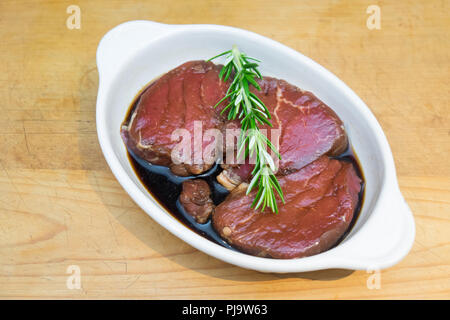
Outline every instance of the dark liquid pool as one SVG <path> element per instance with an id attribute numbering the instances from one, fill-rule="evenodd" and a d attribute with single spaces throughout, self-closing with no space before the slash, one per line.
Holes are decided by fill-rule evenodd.
<path id="1" fill-rule="evenodd" d="M 216 181 L 216 177 L 221 173 L 222 169 L 219 164 L 215 164 L 211 169 L 204 173 L 196 176 L 182 177 L 174 175 L 168 167 L 151 164 L 135 155 L 131 150 L 128 150 L 128 158 L 136 174 L 153 198 L 173 216 L 182 223 L 198 234 L 220 245 L 233 250 L 236 250 L 220 237 L 213 227 L 210 219 L 207 223 L 203 224 L 197 223 L 194 218 L 187 213 L 181 205 L 178 199 L 182 189 L 182 184 L 184 180 L 201 178 L 209 184 L 211 191 L 211 196 L 215 205 L 220 204 L 230 192 Z M 356 209 L 349 227 L 342 237 L 338 240 L 334 246 L 340 243 L 350 232 L 359 216 L 363 203 L 365 186 L 363 173 L 357 157 L 350 144 L 347 150 L 340 155 L 333 158 L 352 163 L 358 175 L 362 181 Z M 139 94 L 129 109 L 126 119 L 123 123 L 127 123 L 139 101 L 141 93 Z"/>

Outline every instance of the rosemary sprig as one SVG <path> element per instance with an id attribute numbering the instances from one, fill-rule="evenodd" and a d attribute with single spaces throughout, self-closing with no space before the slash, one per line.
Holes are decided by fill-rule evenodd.
<path id="1" fill-rule="evenodd" d="M 238 50 L 237 46 L 233 46 L 231 50 L 226 51 L 210 59 L 212 60 L 225 55 L 226 60 L 219 74 L 220 79 L 227 81 L 230 77 L 234 77 L 228 89 L 225 96 L 217 103 L 215 108 L 228 98 L 229 104 L 220 112 L 223 113 L 228 110 L 228 119 L 233 120 L 239 118 L 241 122 L 241 132 L 238 144 L 238 159 L 244 151 L 244 158 L 248 156 L 255 156 L 255 166 L 252 172 L 252 178 L 247 189 L 247 196 L 255 186 L 258 185 L 258 191 L 252 205 L 257 210 L 260 206 L 262 211 L 267 207 L 271 208 L 273 212 L 278 213 L 278 209 L 275 196 L 275 190 L 279 195 L 284 204 L 284 199 L 282 190 L 278 181 L 274 174 L 275 170 L 275 165 L 273 160 L 267 150 L 267 146 L 274 151 L 277 157 L 281 160 L 281 156 L 269 139 L 264 134 L 260 132 L 258 125 L 262 125 L 266 124 L 272 127 L 270 112 L 261 100 L 253 93 L 249 89 L 250 84 L 258 90 L 262 90 L 254 78 L 263 78 L 257 68 L 259 60 L 248 56 Z"/>

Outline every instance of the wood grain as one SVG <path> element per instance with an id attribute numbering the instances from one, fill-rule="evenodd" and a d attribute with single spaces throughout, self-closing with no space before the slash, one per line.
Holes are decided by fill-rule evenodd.
<path id="1" fill-rule="evenodd" d="M 448 1 L 202 1 L 170 1 L 166 0 L 138 1 L 31 1 L 1 0 L 0 8 L 0 298 L 235 298 L 294 299 L 311 298 L 344 299 L 367 298 L 450 298 L 450 164 L 449 51 L 450 9 Z M 104 160 L 97 142 L 95 123 L 95 104 L 98 81 L 95 58 L 97 43 L 108 30 L 122 22 L 136 19 L 145 19 L 168 23 L 209 23 L 231 25 L 251 30 L 279 41 L 316 60 L 346 82 L 371 108 L 384 129 L 394 153 L 401 189 L 414 214 L 417 227 L 415 244 L 409 255 L 397 265 L 381 272 L 381 289 L 368 290 L 366 283 L 370 274 L 363 271 L 333 270 L 283 275 L 258 273 L 231 266 L 199 252 L 167 232 L 138 208 L 113 177 Z M 70 291 L 66 286 L 68 265 L 78 265 L 81 269 L 82 289 Z M 81 7 L 81 30 L 66 29 L 67 8 L 71 3 Z M 381 30 L 368 30 L 366 9 L 372 3 L 381 7 Z"/>

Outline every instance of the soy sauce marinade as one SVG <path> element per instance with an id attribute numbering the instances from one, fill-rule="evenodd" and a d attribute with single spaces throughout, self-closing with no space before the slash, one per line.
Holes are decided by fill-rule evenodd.
<path id="1" fill-rule="evenodd" d="M 151 164 L 135 155 L 131 150 L 127 149 L 129 160 L 136 174 L 147 190 L 159 204 L 167 210 L 174 217 L 196 233 L 220 245 L 233 250 L 237 250 L 224 241 L 214 229 L 211 220 L 204 224 L 197 223 L 193 217 L 186 213 L 179 201 L 179 195 L 181 194 L 183 181 L 190 179 L 196 179 L 201 178 L 207 182 L 211 190 L 211 196 L 213 201 L 216 206 L 222 202 L 230 192 L 217 182 L 216 177 L 221 173 L 222 169 L 219 164 L 215 164 L 211 169 L 204 173 L 196 176 L 181 177 L 173 174 L 168 167 Z M 356 155 L 349 142 L 348 149 L 338 156 L 332 158 L 352 163 L 361 181 L 361 189 L 358 196 L 358 202 L 351 222 L 347 230 L 336 243 L 333 247 L 339 244 L 349 233 L 355 224 L 361 210 L 364 198 L 365 182 L 362 170 Z M 124 124 L 128 123 L 131 115 L 138 104 L 142 93 L 149 87 L 147 86 L 140 92 L 131 105 L 126 116 Z"/>

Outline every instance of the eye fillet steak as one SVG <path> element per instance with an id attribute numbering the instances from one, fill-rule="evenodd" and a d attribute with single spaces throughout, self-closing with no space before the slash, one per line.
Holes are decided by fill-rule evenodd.
<path id="1" fill-rule="evenodd" d="M 280 134 L 277 141 L 269 136 L 272 142 L 277 145 L 281 156 L 278 174 L 284 175 L 300 169 L 323 155 L 336 156 L 346 150 L 348 142 L 342 121 L 331 109 L 309 92 L 300 89 L 282 80 L 268 77 L 264 77 L 259 83 L 262 91 L 252 90 L 261 99 L 268 108 L 272 116 L 271 121 L 274 129 L 280 129 Z M 222 166 L 224 170 L 218 177 L 218 181 L 230 191 L 242 182 L 248 181 L 254 166 L 250 164 L 235 165 L 226 163 Z M 270 131 L 270 127 L 266 125 L 260 128 Z"/>
<path id="2" fill-rule="evenodd" d="M 173 173 L 180 176 L 186 176 L 199 174 L 210 169 L 215 162 L 207 163 L 200 159 L 196 162 L 194 157 L 195 147 L 194 136 L 195 122 L 201 125 L 199 133 L 202 137 L 208 129 L 224 130 L 226 126 L 225 117 L 219 114 L 223 107 L 223 104 L 214 109 L 215 104 L 226 94 L 227 84 L 219 79 L 219 74 L 221 67 L 210 62 L 200 61 L 190 61 L 172 70 L 153 82 L 140 97 L 136 107 L 127 123 L 123 124 L 121 134 L 128 148 L 141 158 L 153 164 L 166 166 L 170 167 Z M 189 162 L 182 158 L 176 164 L 172 160 L 172 152 L 182 138 L 173 139 L 173 133 L 178 129 L 185 129 L 190 135 L 190 155 Z M 200 156 L 205 149 L 215 150 L 216 145 L 223 141 L 217 141 L 213 138 L 205 138 L 201 143 Z"/>
<path id="3" fill-rule="evenodd" d="M 268 208 L 263 213 L 250 207 L 257 191 L 252 191 L 249 196 L 245 196 L 246 188 L 245 182 L 232 191 L 225 201 L 216 207 L 212 219 L 215 230 L 231 245 L 242 251 L 253 255 L 283 259 L 304 257 L 322 252 L 332 247 L 340 238 L 348 228 L 352 220 L 358 201 L 358 195 L 361 188 L 361 181 L 351 163 L 337 160 L 324 156 L 295 172 L 278 178 L 283 191 L 286 203 L 278 201 L 279 213 L 274 215 Z"/>

